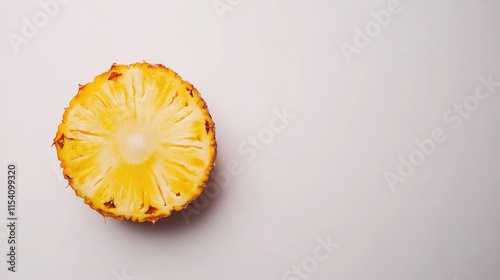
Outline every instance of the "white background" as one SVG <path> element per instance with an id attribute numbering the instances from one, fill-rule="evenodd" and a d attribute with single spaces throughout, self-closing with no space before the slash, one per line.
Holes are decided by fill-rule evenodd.
<path id="1" fill-rule="evenodd" d="M 6 225 L 6 166 L 9 161 L 18 163 L 18 273 L 8 272 L 5 261 L 0 262 L 0 279 L 133 279 L 118 276 L 124 272 L 138 280 L 169 279 L 283 279 L 284 272 L 312 257 L 318 238 L 328 238 L 341 245 L 308 275 L 308 279 L 391 280 L 500 279 L 500 126 L 500 86 L 455 131 L 442 114 L 474 93 L 480 76 L 500 81 L 500 2 L 493 0 L 471 1 L 401 1 L 401 11 L 348 62 L 339 45 L 354 44 L 355 31 L 373 20 L 371 12 L 386 9 L 389 1 L 242 0 L 219 17 L 212 0 L 112 1 L 73 1 L 59 5 L 59 11 L 16 51 L 8 38 L 14 33 L 22 37 L 23 17 L 29 19 L 42 10 L 37 1 L 5 1 L 1 1 L 0 165 L 1 173 L 0 217 Z M 151 225 L 108 219 L 106 223 L 65 185 L 57 168 L 56 150 L 51 145 L 63 113 L 79 87 L 106 70 L 115 62 L 127 64 L 143 60 L 167 65 L 196 86 L 208 104 L 216 125 L 218 152 L 216 174 L 221 174 L 230 160 L 240 163 L 241 170 L 203 210 L 186 220 L 180 213 Z M 448 136 L 413 174 L 391 189 L 383 174 L 397 171 L 400 155 L 405 158 L 417 148 L 413 141 L 430 137 L 434 128 L 442 128 Z M 296 117 L 251 160 L 237 148 L 267 128 L 275 110 L 285 109 Z M 7 228 L 0 225 L 0 260 L 7 258 Z"/>

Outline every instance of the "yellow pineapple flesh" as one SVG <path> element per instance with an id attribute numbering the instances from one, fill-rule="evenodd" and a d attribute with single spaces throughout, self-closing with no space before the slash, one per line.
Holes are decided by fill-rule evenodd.
<path id="1" fill-rule="evenodd" d="M 173 71 L 161 65 L 154 65 L 146 63 L 138 63 L 129 65 L 113 65 L 110 70 L 96 77 L 93 82 L 80 87 L 79 91 L 66 110 L 54 140 L 63 173 L 69 184 L 86 203 L 105 217 L 111 217 L 121 220 L 125 219 L 140 222 L 149 221 L 154 222 L 184 208 L 203 191 L 216 158 L 216 145 L 214 123 L 206 105 L 196 89 L 189 83 L 183 80 Z"/>

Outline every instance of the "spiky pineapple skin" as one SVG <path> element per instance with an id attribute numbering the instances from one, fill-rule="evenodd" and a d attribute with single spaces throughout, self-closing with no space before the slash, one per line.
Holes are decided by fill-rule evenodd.
<path id="1" fill-rule="evenodd" d="M 56 148 L 58 159 L 62 162 L 60 164 L 64 178 L 68 181 L 68 185 L 71 186 L 77 196 L 81 197 L 88 206 L 101 214 L 105 218 L 110 217 L 119 220 L 130 220 L 134 222 L 152 222 L 154 223 L 160 219 L 165 218 L 171 215 L 173 211 L 180 211 L 186 207 L 202 193 L 205 186 L 209 179 L 210 174 L 215 164 L 217 153 L 217 142 L 215 136 L 215 125 L 205 101 L 201 96 L 196 88 L 190 83 L 184 80 L 174 71 L 161 64 L 151 64 L 144 62 L 125 65 L 113 64 L 109 70 L 95 77 L 94 81 L 79 86 L 78 92 L 70 102 L 69 106 L 64 112 L 61 124 L 59 124 L 53 143 Z M 182 90 L 188 91 L 204 115 L 206 124 L 206 132 L 211 138 L 209 153 L 212 155 L 209 162 L 206 166 L 202 178 L 189 195 L 189 199 L 184 204 L 175 205 L 168 211 L 163 211 L 152 213 L 146 213 L 142 214 L 132 213 L 118 214 L 105 205 L 106 201 L 98 201 L 88 197 L 75 185 L 69 169 L 70 163 L 65 160 L 64 153 L 64 142 L 67 131 L 66 122 L 69 117 L 70 109 L 79 104 L 81 99 L 85 98 L 85 96 L 92 93 L 88 88 L 116 78 L 115 75 L 132 68 L 145 69 L 155 69 L 164 71 L 182 85 Z"/>

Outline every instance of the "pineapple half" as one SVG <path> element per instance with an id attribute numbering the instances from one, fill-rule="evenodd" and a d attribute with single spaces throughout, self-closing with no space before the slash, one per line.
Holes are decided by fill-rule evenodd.
<path id="1" fill-rule="evenodd" d="M 216 147 L 214 124 L 205 103 L 194 86 L 183 80 L 173 71 L 159 64 L 154 65 L 143 62 L 129 65 L 113 65 L 110 70 L 96 77 L 93 82 L 80 86 L 79 91 L 66 110 L 54 140 L 64 176 L 79 197 L 83 198 L 86 204 L 106 217 L 130 220 L 137 222 L 149 221 L 154 222 L 184 208 L 194 199 L 201 194 L 215 163 Z"/>

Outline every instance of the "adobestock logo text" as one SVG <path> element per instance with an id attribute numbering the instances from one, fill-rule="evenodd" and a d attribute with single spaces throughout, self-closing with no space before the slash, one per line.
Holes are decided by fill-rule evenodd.
<path id="1" fill-rule="evenodd" d="M 319 264 L 327 261 L 334 252 L 334 250 L 340 247 L 340 244 L 332 241 L 330 235 L 325 238 L 320 237 L 316 239 L 318 244 L 314 249 L 312 255 L 304 258 L 302 260 L 299 265 L 293 265 L 287 270 L 283 273 L 281 279 L 284 280 L 302 280 L 309 279 L 311 275 L 318 270 Z"/>
<path id="2" fill-rule="evenodd" d="M 387 9 L 383 9 L 377 12 L 372 10 L 370 13 L 373 19 L 369 21 L 365 24 L 363 29 L 358 27 L 354 28 L 354 32 L 353 45 L 345 42 L 340 42 L 339 46 L 347 62 L 350 63 L 354 54 L 360 54 L 362 49 L 368 47 L 374 38 L 380 35 L 382 29 L 386 27 L 391 23 L 393 16 L 399 14 L 403 11 L 403 7 L 399 1 L 400 0 L 392 0 L 387 3 Z"/>
<path id="3" fill-rule="evenodd" d="M 387 171 L 383 174 L 391 190 L 394 192 L 398 183 L 403 183 L 415 172 L 416 168 L 422 166 L 428 158 L 432 156 L 438 148 L 438 146 L 446 141 L 448 137 L 445 127 L 436 127 L 431 132 L 429 137 L 422 139 L 416 139 L 414 143 L 416 147 L 409 153 L 407 157 L 400 155 L 398 157 L 399 164 L 395 172 Z M 500 87 L 500 81 L 494 81 L 491 73 L 487 78 L 483 77 L 478 77 L 479 83 L 475 88 L 474 92 L 465 97 L 460 103 L 456 103 L 452 106 L 443 112 L 442 117 L 444 122 L 451 127 L 451 130 L 456 130 L 460 128 L 466 119 L 470 118 L 474 112 L 479 109 L 482 102 L 490 98 L 492 94 L 499 91 Z"/>
<path id="4" fill-rule="evenodd" d="M 30 18 L 24 17 L 21 18 L 22 24 L 21 30 L 17 33 L 13 32 L 8 33 L 8 38 L 14 51 L 17 53 L 20 51 L 19 47 L 23 44 L 29 43 L 29 40 L 32 39 L 38 35 L 41 29 L 45 27 L 48 23 L 50 18 L 55 17 L 59 13 L 61 6 L 59 5 L 64 5 L 70 2 L 70 0 L 40 0 L 38 3 L 40 9 L 33 14 Z"/>

